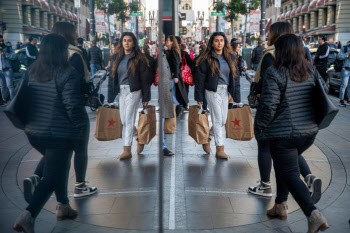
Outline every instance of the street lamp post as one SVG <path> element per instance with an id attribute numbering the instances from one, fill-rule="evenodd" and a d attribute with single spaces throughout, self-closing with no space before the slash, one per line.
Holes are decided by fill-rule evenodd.
<path id="1" fill-rule="evenodd" d="M 265 27 L 266 11 L 266 0 L 261 0 L 261 13 L 260 30 L 260 36 L 263 42 L 264 40 L 265 42 Z"/>
<path id="2" fill-rule="evenodd" d="M 94 10 L 95 4 L 94 0 L 89 0 L 90 10 L 90 39 L 91 41 L 95 39 L 96 34 L 95 27 L 95 21 Z"/>
<path id="3" fill-rule="evenodd" d="M 200 24 L 199 28 L 200 26 L 201 39 L 202 41 L 202 35 L 203 37 L 202 32 L 202 31 L 204 16 L 204 12 L 203 10 L 201 15 L 199 10 L 197 13 L 198 15 L 198 19 L 200 22 Z"/>

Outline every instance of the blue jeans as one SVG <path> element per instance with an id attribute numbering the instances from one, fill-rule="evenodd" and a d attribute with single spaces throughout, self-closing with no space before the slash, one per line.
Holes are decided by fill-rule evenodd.
<path id="1" fill-rule="evenodd" d="M 350 78 L 349 80 L 350 74 L 350 70 L 346 70 L 344 67 L 341 72 L 341 85 L 340 89 L 339 98 L 342 100 L 344 100 L 345 92 L 346 88 L 350 86 Z M 347 97 L 350 98 L 350 88 L 348 88 L 347 93 Z"/>
<path id="2" fill-rule="evenodd" d="M 96 72 L 101 69 L 101 65 L 95 64 L 90 64 L 91 72 L 91 77 L 93 77 Z"/>
<path id="3" fill-rule="evenodd" d="M 179 105 L 179 103 L 176 97 L 176 89 L 174 80 L 171 81 L 172 94 L 173 98 L 173 102 L 175 105 Z"/>
<path id="4" fill-rule="evenodd" d="M 259 64 L 253 64 L 253 67 L 254 71 L 257 71 Z"/>
<path id="5" fill-rule="evenodd" d="M 4 100 L 7 96 L 7 89 L 8 89 L 10 94 L 10 98 L 13 99 L 15 94 L 14 90 L 13 81 L 13 74 L 12 69 L 10 69 L 6 71 L 0 71 L 0 85 L 2 97 Z"/>
<path id="6" fill-rule="evenodd" d="M 165 140 L 164 125 L 165 119 L 163 118 L 162 117 L 161 126 L 162 132 L 161 130 L 162 134 L 161 132 L 162 146 L 163 151 L 166 147 Z"/>

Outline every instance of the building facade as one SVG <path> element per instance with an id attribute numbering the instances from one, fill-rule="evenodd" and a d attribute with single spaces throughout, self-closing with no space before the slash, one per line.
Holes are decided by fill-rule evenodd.
<path id="1" fill-rule="evenodd" d="M 32 36 L 36 37 L 39 39 L 50 32 L 53 24 L 58 21 L 65 21 L 70 22 L 77 26 L 78 20 L 77 9 L 74 8 L 74 0 L 0 0 L 0 21 L 6 23 L 7 30 L 0 32 L 4 37 L 6 41 L 10 41 L 13 45 L 19 41 L 24 41 L 25 37 Z"/>
<path id="2" fill-rule="evenodd" d="M 276 8 L 274 8 L 274 0 L 270 0 L 266 3 L 268 4 L 267 16 L 269 24 L 276 20 L 277 21 L 286 21 L 291 23 L 295 32 L 303 35 L 307 37 L 312 41 L 317 40 L 317 36 L 324 34 L 329 42 L 340 41 L 344 43 L 350 40 L 350 0 L 282 0 L 281 8 L 277 10 L 277 15 L 273 15 L 273 12 L 276 12 Z"/>

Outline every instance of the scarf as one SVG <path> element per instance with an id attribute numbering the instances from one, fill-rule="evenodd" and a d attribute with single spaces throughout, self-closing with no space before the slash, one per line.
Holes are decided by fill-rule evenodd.
<path id="1" fill-rule="evenodd" d="M 87 83 L 88 82 L 90 81 L 90 77 L 89 72 L 87 65 L 84 60 L 83 58 L 82 51 L 77 47 L 70 44 L 69 43 L 68 50 L 69 53 L 68 60 L 75 54 L 77 54 L 81 57 L 84 67 L 84 79 Z"/>
<path id="2" fill-rule="evenodd" d="M 255 75 L 254 82 L 257 83 L 260 81 L 261 77 L 261 67 L 263 59 L 265 55 L 270 54 L 274 57 L 274 53 L 275 49 L 274 45 L 272 45 L 263 50 L 262 55 L 262 57 L 260 61 Z"/>

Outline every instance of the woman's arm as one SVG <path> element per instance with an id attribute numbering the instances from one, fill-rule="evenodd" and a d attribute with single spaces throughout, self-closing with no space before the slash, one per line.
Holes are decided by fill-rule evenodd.
<path id="1" fill-rule="evenodd" d="M 202 102 L 204 101 L 205 87 L 205 82 L 207 75 L 208 72 L 207 71 L 206 62 L 203 61 L 200 65 L 195 68 L 195 100 L 198 102 Z"/>

